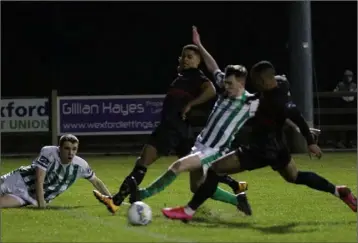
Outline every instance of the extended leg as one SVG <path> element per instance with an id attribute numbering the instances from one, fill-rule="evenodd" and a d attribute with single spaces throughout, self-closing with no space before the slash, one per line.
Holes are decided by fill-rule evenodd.
<path id="1" fill-rule="evenodd" d="M 197 208 L 198 208 L 209 198 L 213 196 L 217 189 L 217 186 L 219 182 L 219 177 L 215 171 L 219 171 L 221 173 L 227 173 L 227 171 L 241 171 L 239 160 L 235 151 L 220 158 L 213 163 L 212 168 L 209 169 L 205 181 L 198 189 L 186 207 L 182 207 L 168 208 L 162 209 L 162 213 L 167 217 L 173 219 L 190 220 L 194 214 Z M 237 204 L 238 209 L 249 215 L 252 213 L 245 194 L 242 193 L 237 196 L 238 203 Z M 225 166 L 229 170 L 225 171 Z"/>
<path id="2" fill-rule="evenodd" d="M 102 194 L 96 190 L 93 191 L 95 197 L 102 203 L 106 206 L 109 211 L 113 214 L 118 210 L 123 201 L 130 193 L 129 181 L 133 178 L 136 182 L 136 184 L 140 184 L 144 177 L 147 170 L 147 167 L 156 161 L 158 157 L 157 150 L 154 146 L 150 145 L 145 145 L 142 152 L 141 156 L 138 158 L 135 166 L 131 173 L 129 174 L 123 182 L 120 187 L 119 192 L 114 195 L 113 198 L 106 196 Z"/>
<path id="3" fill-rule="evenodd" d="M 237 198 L 235 194 L 246 191 L 248 186 L 246 182 L 238 182 L 233 179 L 232 184 L 235 184 L 235 189 L 234 194 L 227 191 L 219 187 L 216 188 L 215 192 L 211 197 L 211 199 L 222 202 L 237 206 Z M 199 187 L 205 180 L 205 176 L 204 176 L 202 168 L 198 169 L 200 170 L 191 171 L 190 174 L 190 188 L 192 193 L 195 193 L 196 191 Z M 229 180 L 230 176 L 216 176 L 220 183 L 225 177 L 225 180 Z"/>
<path id="4" fill-rule="evenodd" d="M 158 193 L 163 190 L 172 183 L 181 172 L 197 170 L 201 168 L 201 163 L 200 159 L 196 154 L 192 154 L 178 160 L 171 165 L 166 172 L 159 177 L 151 184 L 146 188 L 142 189 L 139 191 L 141 200 L 152 196 Z"/>
<path id="5" fill-rule="evenodd" d="M 0 197 L 0 208 L 13 208 L 22 207 L 25 203 L 22 199 L 14 195 L 10 194 L 6 194 L 1 196 Z"/>
<path id="6" fill-rule="evenodd" d="M 278 170 L 281 176 L 288 182 L 298 184 L 305 185 L 313 189 L 330 193 L 338 197 L 343 201 L 355 212 L 357 212 L 357 198 L 353 195 L 348 187 L 344 186 L 336 186 L 324 178 L 313 172 L 299 171 L 294 161 L 292 159 L 285 168 Z"/>

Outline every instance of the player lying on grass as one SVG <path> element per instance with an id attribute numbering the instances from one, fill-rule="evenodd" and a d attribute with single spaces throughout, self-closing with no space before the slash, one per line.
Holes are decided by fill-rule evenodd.
<path id="1" fill-rule="evenodd" d="M 46 146 L 42 148 L 38 157 L 28 166 L 23 166 L 0 177 L 0 208 L 12 208 L 30 205 L 34 205 L 40 208 L 45 208 L 48 203 L 65 191 L 79 178 L 84 178 L 91 182 L 95 188 L 104 194 L 110 196 L 110 193 L 104 184 L 94 173 L 86 161 L 76 155 L 78 149 L 79 141 L 74 135 L 68 134 L 61 137 L 59 141 L 59 146 Z"/>
<path id="2" fill-rule="evenodd" d="M 228 65 L 225 69 L 225 73 L 220 71 L 216 62 L 213 58 L 204 48 L 200 42 L 198 34 L 194 28 L 194 43 L 198 44 L 200 52 L 209 71 L 213 73 L 217 84 L 225 90 L 218 98 L 209 117 L 205 127 L 197 138 L 190 155 L 181 158 L 172 164 L 165 173 L 155 180 L 148 188 L 140 190 L 140 200 L 150 197 L 161 191 L 172 183 L 181 172 L 188 171 L 206 170 L 214 160 L 228 152 L 234 139 L 236 134 L 244 124 L 254 113 L 258 104 L 257 100 L 248 101 L 253 95 L 249 93 L 245 90 L 245 86 L 247 71 L 245 67 L 240 65 Z M 235 205 L 240 209 L 240 204 L 236 195 L 218 188 L 211 198 Z M 117 208 L 113 206 L 112 200 L 95 191 L 94 193 L 97 199 L 104 203 L 111 212 L 115 212 Z M 126 184 L 135 189 L 136 179 L 129 176 L 126 180 Z M 247 183 L 242 183 L 239 192 L 247 190 Z"/>
<path id="3" fill-rule="evenodd" d="M 134 168 L 127 178 L 134 177 L 139 185 L 142 181 L 146 173 L 148 167 L 158 159 L 162 155 L 167 155 L 173 149 L 180 158 L 189 154 L 194 141 L 191 129 L 190 118 L 188 120 L 188 114 L 192 107 L 203 103 L 213 98 L 216 94 L 215 88 L 209 80 L 198 67 L 201 61 L 201 56 L 197 46 L 193 45 L 185 45 L 179 59 L 178 76 L 171 85 L 164 101 L 161 122 L 159 126 L 154 130 L 148 142 L 144 147 L 140 156 L 137 160 Z M 110 198 L 103 198 L 102 201 L 106 199 L 110 212 L 115 213 L 123 201 L 129 194 L 128 179 L 125 179 L 120 188 L 118 193 L 113 196 L 113 200 Z M 197 170 L 190 173 L 190 188 L 193 193 L 197 187 L 198 182 L 202 176 L 202 170 Z M 219 181 L 229 185 L 235 193 L 240 192 L 240 187 L 238 182 L 228 176 L 222 176 Z M 96 197 L 100 196 L 94 192 Z"/>
<path id="4" fill-rule="evenodd" d="M 282 79 L 275 78 L 275 70 L 272 64 L 266 61 L 261 61 L 253 66 L 250 73 L 251 78 L 262 93 L 261 93 L 259 106 L 256 112 L 251 139 L 249 146 L 239 146 L 237 150 L 229 153 L 212 163 L 212 167 L 208 170 L 206 180 L 198 189 L 188 204 L 184 207 L 166 208 L 162 210 L 163 214 L 167 217 L 172 219 L 191 220 L 198 207 L 202 204 L 215 193 L 218 181 L 218 174 L 231 174 L 258 169 L 266 166 L 270 166 L 282 176 L 287 182 L 299 185 L 304 185 L 317 190 L 330 193 L 339 198 L 344 202 L 355 212 L 357 212 L 357 200 L 348 187 L 344 186 L 336 186 L 322 177 L 313 172 L 300 171 L 297 167 L 282 139 L 282 130 L 284 122 L 288 118 L 298 126 L 308 145 L 308 150 L 319 158 L 322 154 L 320 149 L 314 141 L 311 135 L 308 127 L 300 112 L 289 96 L 288 85 L 287 81 Z M 251 208 L 247 200 L 246 194 L 242 194 L 242 209 L 247 215 L 251 215 Z"/>

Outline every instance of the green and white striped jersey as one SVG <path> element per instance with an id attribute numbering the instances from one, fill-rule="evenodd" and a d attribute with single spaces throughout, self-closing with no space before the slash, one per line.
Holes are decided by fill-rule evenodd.
<path id="1" fill-rule="evenodd" d="M 46 202 L 49 202 L 56 197 L 65 191 L 79 178 L 84 178 L 89 180 L 94 177 L 94 173 L 86 161 L 78 156 L 74 157 L 71 163 L 62 165 L 59 154 L 59 147 L 55 146 L 46 146 L 41 149 L 40 155 L 33 161 L 31 165 L 21 167 L 17 170 L 21 175 L 27 187 L 29 193 L 31 197 L 36 198 L 35 189 L 35 181 L 36 177 L 35 172 L 37 167 L 47 172 L 44 181 L 44 198 Z"/>
<path id="2" fill-rule="evenodd" d="M 196 141 L 208 147 L 219 149 L 221 151 L 228 151 L 234 138 L 236 134 L 249 118 L 253 117 L 257 109 L 259 103 L 257 99 L 246 103 L 247 98 L 254 95 L 246 91 L 239 97 L 231 98 L 224 95 L 220 95 L 217 100 L 208 119 L 206 126 L 198 136 Z M 225 74 L 219 70 L 214 71 L 215 82 L 222 88 Z"/>

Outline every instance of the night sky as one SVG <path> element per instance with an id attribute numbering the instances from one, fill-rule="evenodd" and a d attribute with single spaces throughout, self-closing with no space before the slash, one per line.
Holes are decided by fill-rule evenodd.
<path id="1" fill-rule="evenodd" d="M 163 94 L 176 74 L 177 60 L 183 45 L 191 43 L 191 25 L 197 25 L 201 34 L 203 43 L 214 56 L 222 68 L 229 64 L 244 64 L 249 68 L 257 61 L 264 59 L 272 61 L 279 72 L 289 74 L 289 51 L 287 47 L 289 36 L 289 2 L 271 3 L 249 2 L 218 2 L 146 3 L 134 2 L 130 3 L 120 2 L 7 2 L 1 1 L 2 23 L 2 96 L 9 97 L 32 96 L 48 96 L 51 89 L 58 89 L 60 94 L 66 95 L 85 94 Z M 333 89 L 336 83 L 342 76 L 344 69 L 349 68 L 356 72 L 357 36 L 357 2 L 335 3 L 313 2 L 312 7 L 312 30 L 314 53 L 314 64 L 320 90 Z"/>

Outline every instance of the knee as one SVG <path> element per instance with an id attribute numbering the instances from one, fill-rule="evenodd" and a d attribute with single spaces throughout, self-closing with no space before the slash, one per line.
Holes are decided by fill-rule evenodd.
<path id="1" fill-rule="evenodd" d="M 215 164 L 212 164 L 209 170 L 210 170 L 216 173 L 217 174 L 223 174 L 223 172 L 220 167 L 218 163 L 213 163 Z"/>
<path id="2" fill-rule="evenodd" d="M 284 178 L 286 182 L 295 184 L 297 180 L 297 174 L 289 174 L 284 177 Z"/>
<path id="3" fill-rule="evenodd" d="M 141 154 L 137 159 L 137 163 L 144 166 L 148 166 L 150 165 L 157 160 L 158 157 L 156 148 L 152 146 L 148 145 L 146 145 L 143 150 Z"/>
<path id="4" fill-rule="evenodd" d="M 150 165 L 154 162 L 155 162 L 156 158 L 152 157 L 144 156 L 139 156 L 136 161 L 136 164 L 139 165 L 146 167 Z"/>
<path id="5" fill-rule="evenodd" d="M 136 165 L 144 165 L 143 159 L 142 158 L 144 157 L 140 156 L 138 157 L 137 157 L 136 161 Z"/>
<path id="6" fill-rule="evenodd" d="M 173 171 L 175 174 L 176 172 L 176 174 L 181 172 L 182 168 L 182 161 L 178 160 L 179 161 L 174 162 L 170 167 L 169 169 Z"/>

